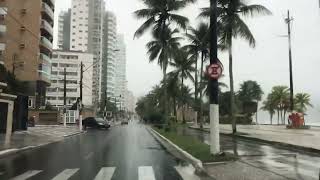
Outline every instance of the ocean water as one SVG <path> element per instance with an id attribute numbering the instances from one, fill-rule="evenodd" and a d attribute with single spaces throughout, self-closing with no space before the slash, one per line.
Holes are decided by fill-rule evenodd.
<path id="1" fill-rule="evenodd" d="M 305 121 L 306 125 L 315 126 L 320 126 L 320 111 L 314 108 L 310 108 L 307 112 L 305 116 Z M 267 112 L 263 111 L 260 110 L 258 113 L 258 123 L 261 124 L 270 124 L 270 116 Z M 274 125 L 277 121 L 277 114 L 275 114 L 273 118 L 273 123 Z M 254 122 L 255 121 L 255 117 L 253 117 Z M 286 119 L 288 118 L 287 116 Z"/>

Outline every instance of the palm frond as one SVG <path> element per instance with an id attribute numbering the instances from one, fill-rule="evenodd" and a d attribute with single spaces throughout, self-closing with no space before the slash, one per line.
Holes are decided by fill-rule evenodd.
<path id="1" fill-rule="evenodd" d="M 253 4 L 255 5 L 250 5 L 242 6 L 239 11 L 241 14 L 241 15 L 245 16 L 249 16 L 253 17 L 259 15 L 272 15 L 272 12 L 268 9 L 265 7 L 261 5 L 259 5 Z"/>
<path id="2" fill-rule="evenodd" d="M 255 47 L 256 43 L 255 39 L 252 33 L 249 28 L 239 16 L 234 16 L 233 37 L 237 38 L 239 36 L 244 39 L 248 41 L 248 42 L 251 47 Z"/>
<path id="3" fill-rule="evenodd" d="M 134 36 L 134 38 L 138 38 L 142 36 L 145 32 L 146 31 L 150 28 L 155 21 L 154 17 L 151 17 L 141 25 L 135 33 Z"/>

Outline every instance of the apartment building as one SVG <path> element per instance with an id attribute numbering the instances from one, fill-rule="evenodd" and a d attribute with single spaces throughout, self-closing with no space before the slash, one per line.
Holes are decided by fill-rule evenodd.
<path id="1" fill-rule="evenodd" d="M 90 53 L 94 55 L 93 68 L 93 82 L 92 86 L 93 88 L 92 97 L 94 104 L 99 104 L 101 97 L 102 90 L 101 92 L 102 58 L 102 53 L 103 19 L 103 15 L 105 11 L 105 4 L 104 0 L 72 0 L 71 10 L 70 41 L 70 50 L 75 51 L 79 51 L 86 52 Z"/>
<path id="2" fill-rule="evenodd" d="M 124 37 L 122 34 L 118 34 L 116 40 L 116 50 L 117 48 L 116 55 L 116 68 L 117 66 L 115 73 L 115 96 L 119 96 L 121 95 L 125 98 L 127 88 L 126 73 L 126 47 L 124 39 Z M 124 101 L 124 99 L 121 100 Z"/>
<path id="3" fill-rule="evenodd" d="M 104 18 L 103 35 L 103 49 L 102 70 L 102 91 L 104 94 L 102 95 L 103 99 L 105 98 L 105 94 L 107 91 L 107 96 L 110 97 L 115 96 L 115 85 L 116 81 L 115 77 L 116 73 L 116 52 L 120 50 L 116 48 L 117 23 L 116 16 L 111 12 L 105 12 Z"/>
<path id="4" fill-rule="evenodd" d="M 51 63 L 54 16 L 54 7 L 55 1 L 53 0 L 24 1 L 18 0 L 0 0 L 0 61 L 4 62 L 5 67 L 16 75 L 17 79 L 28 82 L 28 89 L 25 94 L 29 96 L 29 107 L 32 108 L 45 106 L 46 92 L 46 87 L 50 85 Z"/>
<path id="5" fill-rule="evenodd" d="M 83 78 L 83 96 L 82 101 L 85 107 L 90 107 L 93 105 L 92 100 L 92 84 L 93 68 L 92 70 L 94 56 L 91 54 L 79 51 L 69 51 L 55 50 L 53 53 L 52 59 L 51 86 L 47 88 L 47 101 L 53 106 L 59 108 L 57 109 L 63 108 L 64 102 L 64 69 L 66 69 L 66 88 L 67 96 L 66 101 L 68 107 L 72 106 L 80 96 L 80 83 L 81 61 L 83 64 L 83 71 L 84 69 Z"/>
<path id="6" fill-rule="evenodd" d="M 71 9 L 66 10 L 68 11 L 61 11 L 58 18 L 58 49 L 65 50 L 69 50 L 70 48 L 70 35 L 71 17 Z"/>

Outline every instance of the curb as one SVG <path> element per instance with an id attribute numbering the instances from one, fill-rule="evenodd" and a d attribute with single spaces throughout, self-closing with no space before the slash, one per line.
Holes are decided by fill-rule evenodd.
<path id="1" fill-rule="evenodd" d="M 245 136 L 243 135 L 232 135 L 234 134 L 220 132 L 220 134 L 231 137 L 237 137 L 242 139 L 256 141 L 269 144 L 274 145 L 285 148 L 290 148 L 290 150 L 295 149 L 293 150 L 302 151 L 306 151 L 310 153 L 313 153 L 320 154 L 320 149 L 317 149 L 309 147 L 300 146 L 286 143 L 282 142 L 272 141 L 258 138 Z M 198 128 L 193 127 L 189 127 L 190 129 L 194 129 L 200 131 L 209 133 L 211 131 L 204 129 L 202 130 Z"/>
<path id="2" fill-rule="evenodd" d="M 184 157 L 195 167 L 196 171 L 197 174 L 206 173 L 206 170 L 204 169 L 202 161 L 201 161 L 190 154 L 182 149 L 178 146 L 172 142 L 168 139 L 163 136 L 159 133 L 154 130 L 150 127 L 148 127 L 149 132 L 165 147 L 166 147 L 163 141 L 167 142 L 167 143 L 175 149 Z M 160 138 L 161 140 L 158 139 Z"/>

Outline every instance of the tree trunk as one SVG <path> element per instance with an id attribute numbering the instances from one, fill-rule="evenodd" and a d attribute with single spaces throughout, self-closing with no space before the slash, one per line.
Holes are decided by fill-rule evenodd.
<path id="1" fill-rule="evenodd" d="M 202 88 L 198 88 L 200 89 L 200 114 L 199 113 L 200 126 L 201 130 L 203 127 L 203 101 L 202 103 L 203 97 L 203 92 Z M 203 72 L 204 56 L 204 52 L 201 52 L 201 65 L 200 69 L 201 67 L 200 72 L 200 87 L 202 87 Z"/>
<path id="2" fill-rule="evenodd" d="M 278 110 L 277 109 L 278 119 L 278 126 L 280 124 L 279 115 L 280 111 Z"/>
<path id="3" fill-rule="evenodd" d="M 176 104 L 176 97 L 173 97 L 173 102 L 174 110 L 173 108 L 175 118 L 177 119 L 177 111 L 176 107 L 177 109 Z"/>
<path id="4" fill-rule="evenodd" d="M 198 106 L 197 108 L 198 91 L 198 52 L 196 52 L 196 56 L 195 71 L 195 76 L 194 74 L 195 78 L 195 92 L 194 103 L 197 111 Z"/>
<path id="5" fill-rule="evenodd" d="M 167 90 L 166 75 L 167 77 L 166 71 L 167 67 L 164 66 L 163 69 L 163 77 L 164 93 L 164 100 L 165 98 L 164 105 L 164 123 L 167 124 L 168 122 L 168 110 L 167 106 L 168 108 L 167 104 L 168 100 Z"/>
<path id="6" fill-rule="evenodd" d="M 182 116 L 183 124 L 185 124 L 186 123 L 184 110 L 185 106 L 185 97 L 183 91 L 184 79 L 182 75 L 181 80 L 181 84 L 182 82 L 181 86 L 182 100 L 182 108 L 181 106 L 182 110 Z"/>
<path id="7" fill-rule="evenodd" d="M 237 131 L 236 124 L 236 120 L 234 116 L 235 106 L 234 88 L 233 70 L 233 64 L 232 47 L 232 36 L 230 36 L 229 39 L 229 46 L 228 50 L 229 54 L 229 67 L 230 85 L 230 116 L 232 123 L 232 131 L 234 135 Z M 232 35 L 232 33 L 229 34 Z"/>
<path id="8" fill-rule="evenodd" d="M 257 100 L 257 104 L 256 115 L 256 124 L 258 124 L 258 102 Z"/>
<path id="9" fill-rule="evenodd" d="M 274 114 L 270 113 L 270 123 L 272 126 L 273 122 L 273 115 Z"/>

